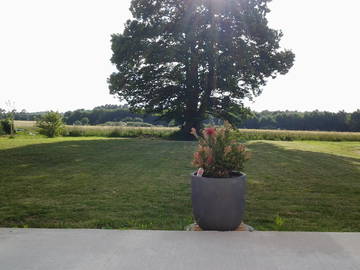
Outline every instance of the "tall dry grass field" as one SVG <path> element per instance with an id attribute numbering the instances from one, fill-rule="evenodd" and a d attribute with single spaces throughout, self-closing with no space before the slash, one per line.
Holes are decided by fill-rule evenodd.
<path id="1" fill-rule="evenodd" d="M 34 128 L 36 125 L 36 121 L 24 121 L 16 120 L 14 121 L 15 123 L 15 128 Z"/>
<path id="2" fill-rule="evenodd" d="M 178 128 L 158 127 L 125 127 L 103 126 L 66 126 L 66 135 L 75 137 L 84 136 L 89 136 L 112 137 L 139 137 L 143 136 L 158 137 L 168 137 L 173 133 L 178 130 Z"/>
<path id="3" fill-rule="evenodd" d="M 301 131 L 279 130 L 267 130 L 245 129 L 240 129 L 237 138 L 245 141 L 252 140 L 263 140 L 286 141 L 311 140 L 318 141 L 360 141 L 360 132 L 338 132 L 316 131 Z M 168 137 L 180 129 L 176 127 L 128 127 L 106 126 L 73 126 L 67 125 L 64 135 L 74 137 L 88 136 L 109 137 L 139 137 L 143 136 L 160 137 L 164 138 Z M 35 121 L 15 121 L 15 128 L 31 129 L 35 129 L 36 123 Z"/>
<path id="4" fill-rule="evenodd" d="M 360 132 L 339 132 L 317 131 L 301 131 L 279 130 L 266 130 L 244 129 L 240 129 L 238 137 L 244 140 L 278 140 L 285 141 L 304 140 L 327 141 L 360 141 Z"/>

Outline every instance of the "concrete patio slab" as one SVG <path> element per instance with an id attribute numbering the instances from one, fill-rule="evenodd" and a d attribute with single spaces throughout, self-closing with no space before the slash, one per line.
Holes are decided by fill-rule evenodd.
<path id="1" fill-rule="evenodd" d="M 289 232 L 185 232 L 163 231 L 126 231 L 104 230 L 59 230 L 37 229 L 0 229 L 0 270 L 110 270 L 147 269 L 162 270 L 177 269 L 238 270 L 305 269 L 360 269 L 360 233 L 311 233 Z"/>

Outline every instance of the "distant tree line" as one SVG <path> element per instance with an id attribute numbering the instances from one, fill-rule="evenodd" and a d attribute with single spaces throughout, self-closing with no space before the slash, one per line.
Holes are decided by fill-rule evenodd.
<path id="1" fill-rule="evenodd" d="M 86 125 L 86 124 L 93 125 L 98 125 L 110 122 L 114 123 L 119 122 L 142 122 L 155 125 L 167 125 L 165 121 L 159 122 L 159 117 L 149 114 L 142 114 L 134 113 L 130 111 L 127 105 L 105 105 L 103 106 L 98 106 L 91 110 L 87 110 L 81 109 L 73 111 L 69 111 L 64 113 L 64 120 L 66 124 L 71 125 L 77 125 L 81 124 Z"/>
<path id="2" fill-rule="evenodd" d="M 150 124 L 167 125 L 167 123 L 163 121 L 158 121 L 159 117 L 154 115 L 146 114 L 131 113 L 127 105 L 104 105 L 102 106 L 98 106 L 91 110 L 80 109 L 63 113 L 63 121 L 68 125 L 98 125 L 103 124 L 109 122 L 142 122 Z M 24 110 L 20 111 L 14 112 L 14 120 L 32 121 L 36 121 L 48 112 L 47 111 L 41 112 L 27 112 Z M 7 113 L 5 109 L 0 108 L 0 119 L 4 119 L 7 118 Z"/>
<path id="3" fill-rule="evenodd" d="M 327 131 L 351 131 L 360 132 L 360 110 L 350 113 L 342 111 L 336 113 L 316 110 L 311 112 L 283 111 L 271 111 L 253 112 L 252 116 L 238 126 L 239 128 L 256 129 L 312 130 Z M 112 125 L 117 125 L 117 123 L 125 122 L 129 123 L 142 122 L 145 124 L 171 126 L 176 123 L 160 121 L 158 116 L 149 114 L 140 114 L 131 112 L 127 105 L 105 105 L 96 107 L 91 110 L 78 109 L 78 110 L 65 112 L 63 115 L 64 122 L 69 125 L 99 125 L 109 123 Z M 47 112 L 39 112 L 31 113 L 24 111 L 14 113 L 14 120 L 36 120 Z M 211 117 L 204 123 L 212 125 L 218 125 L 222 124 L 222 120 Z M 6 111 L 0 108 L 0 118 L 6 118 Z"/>
<path id="4" fill-rule="evenodd" d="M 49 112 L 46 111 L 42 112 L 28 112 L 25 110 L 20 110 L 22 111 L 17 111 L 13 112 L 15 121 L 16 120 L 29 121 L 35 121 L 43 115 Z M 0 119 L 4 119 L 9 117 L 9 113 L 4 109 L 0 108 Z"/>
<path id="5" fill-rule="evenodd" d="M 331 131 L 338 131 L 342 132 L 353 131 L 360 131 L 360 109 L 352 113 L 347 113 L 343 111 L 340 111 L 336 113 L 316 110 L 311 112 L 283 111 L 269 111 L 255 112 L 252 117 L 248 118 L 240 127 L 242 128 L 255 129 L 273 129 L 296 130 L 308 130 Z"/>

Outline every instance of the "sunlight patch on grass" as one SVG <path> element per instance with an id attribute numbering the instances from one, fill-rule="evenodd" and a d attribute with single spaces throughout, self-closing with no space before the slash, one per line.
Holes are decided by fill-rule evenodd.
<path id="1" fill-rule="evenodd" d="M 289 142 L 271 141 L 270 143 L 290 150 L 292 149 L 306 151 L 322 153 L 326 153 L 338 156 L 351 157 L 360 159 L 360 154 L 357 150 L 360 146 L 360 142 L 334 142 L 312 141 L 301 141 Z"/>

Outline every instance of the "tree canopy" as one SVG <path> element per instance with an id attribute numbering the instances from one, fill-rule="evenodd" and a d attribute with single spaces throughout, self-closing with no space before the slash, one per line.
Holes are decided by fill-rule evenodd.
<path id="1" fill-rule="evenodd" d="M 192 127 L 199 127 L 201 121 L 209 115 L 235 123 L 244 111 L 243 99 L 247 98 L 251 99 L 260 94 L 269 77 L 274 78 L 279 74 L 286 74 L 293 64 L 295 55 L 289 50 L 282 50 L 279 44 L 283 32 L 269 28 L 266 16 L 270 11 L 268 7 L 268 0 L 132 0 L 131 4 L 132 20 L 127 20 L 123 34 L 112 34 L 112 45 L 113 55 L 111 59 L 118 71 L 112 74 L 108 80 L 110 92 L 128 103 L 131 109 L 161 114 L 163 118 L 173 119 L 187 131 Z"/>

